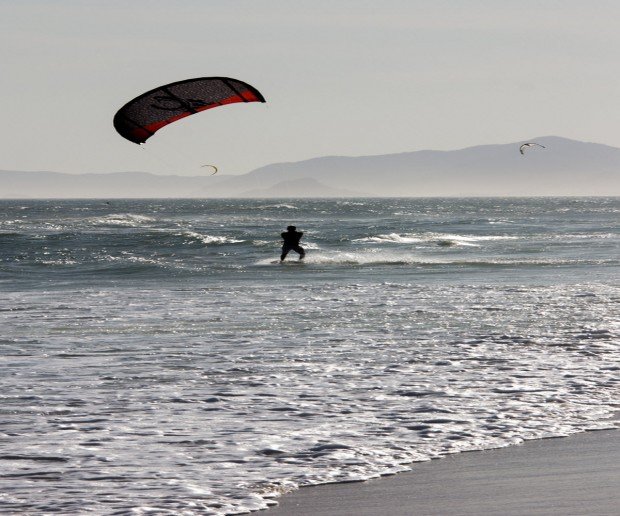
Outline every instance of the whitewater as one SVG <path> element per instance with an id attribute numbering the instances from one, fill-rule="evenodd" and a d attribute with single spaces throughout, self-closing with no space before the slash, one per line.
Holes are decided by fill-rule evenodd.
<path id="1" fill-rule="evenodd" d="M 416 463 L 458 452 L 509 446 L 529 440 L 613 427 L 610 417 L 618 409 L 620 310 L 620 198 L 463 199 L 137 200 L 0 200 L 0 511 L 9 513 L 225 515 L 268 508 L 284 492 L 306 485 L 362 480 L 415 468 Z M 303 232 L 307 258 L 300 264 L 292 252 L 284 264 L 278 263 L 282 231 L 292 223 Z"/>

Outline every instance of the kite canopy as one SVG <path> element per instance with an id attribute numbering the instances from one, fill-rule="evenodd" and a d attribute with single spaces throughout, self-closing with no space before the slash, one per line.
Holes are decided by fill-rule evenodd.
<path id="1" fill-rule="evenodd" d="M 209 167 L 213 169 L 213 173 L 210 175 L 214 175 L 218 172 L 218 168 L 214 165 L 211 165 L 207 164 L 208 165 L 202 165 L 203 169 L 205 167 Z"/>
<path id="2" fill-rule="evenodd" d="M 211 77 L 190 79 L 161 86 L 140 95 L 123 106 L 116 114 L 113 122 L 115 128 L 120 135 L 136 144 L 142 144 L 156 132 L 163 127 L 182 118 L 213 108 L 224 105 L 241 102 L 265 102 L 264 97 L 257 89 L 246 83 L 235 79 L 223 77 Z"/>
<path id="3" fill-rule="evenodd" d="M 524 150 L 530 147 L 537 146 L 542 148 L 546 148 L 546 147 L 542 145 L 535 142 L 527 142 L 529 143 L 525 143 L 520 146 L 519 150 L 522 155 L 524 154 Z"/>

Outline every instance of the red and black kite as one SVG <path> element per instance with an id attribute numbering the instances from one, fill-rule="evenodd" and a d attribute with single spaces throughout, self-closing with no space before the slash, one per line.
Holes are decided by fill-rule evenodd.
<path id="1" fill-rule="evenodd" d="M 182 118 L 213 108 L 228 104 L 243 102 L 266 102 L 263 96 L 257 89 L 246 83 L 235 79 L 223 77 L 210 77 L 189 79 L 161 86 L 140 95 L 123 106 L 116 114 L 113 121 L 115 128 L 120 135 L 136 144 L 142 144 L 156 132 L 163 127 Z"/>

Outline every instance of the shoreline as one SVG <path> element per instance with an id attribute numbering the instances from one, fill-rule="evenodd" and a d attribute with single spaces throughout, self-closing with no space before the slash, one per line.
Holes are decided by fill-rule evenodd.
<path id="1" fill-rule="evenodd" d="M 373 516 L 380 514 L 395 516 L 435 516 L 534 515 L 559 516 L 595 514 L 599 516 L 616 515 L 620 506 L 620 428 L 582 432 L 563 437 L 533 440 L 504 448 L 458 453 L 434 460 L 412 464 L 411 471 L 361 482 L 328 484 L 304 487 L 278 498 L 278 505 L 260 512 L 266 516 Z"/>

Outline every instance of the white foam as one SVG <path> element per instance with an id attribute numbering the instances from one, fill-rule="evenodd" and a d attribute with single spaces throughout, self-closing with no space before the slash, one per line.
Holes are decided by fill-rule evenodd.
<path id="1" fill-rule="evenodd" d="M 133 227 L 140 227 L 157 221 L 155 218 L 143 215 L 127 213 L 120 213 L 118 214 L 111 214 L 101 217 L 97 217 L 86 219 L 84 219 L 94 225 L 122 226 Z"/>
<path id="2" fill-rule="evenodd" d="M 430 233 L 412 233 L 400 234 L 396 233 L 384 234 L 361 238 L 353 240 L 354 242 L 391 243 L 400 244 L 431 243 L 443 246 L 459 245 L 462 246 L 478 246 L 478 242 L 509 240 L 515 240 L 517 237 L 503 235 L 466 235 L 439 233 L 434 232 Z"/>
<path id="3" fill-rule="evenodd" d="M 402 235 L 395 233 L 391 233 L 389 234 L 385 234 L 369 237 L 360 238 L 353 241 L 358 242 L 364 242 L 387 243 L 416 243 L 425 241 L 418 236 L 406 235 Z"/>
<path id="4" fill-rule="evenodd" d="M 263 209 L 291 209 L 295 210 L 299 208 L 295 206 L 288 204 L 274 204 L 272 205 L 267 205 L 260 207 Z"/>
<path id="5" fill-rule="evenodd" d="M 219 236 L 204 234 L 194 231 L 189 230 L 185 230 L 181 232 L 176 234 L 180 236 L 189 237 L 190 239 L 198 241 L 206 245 L 215 244 L 225 244 L 238 243 L 242 243 L 246 240 L 232 238 L 225 236 Z"/>

